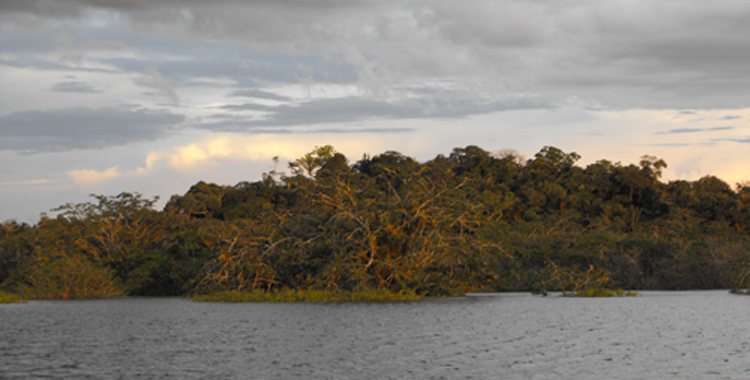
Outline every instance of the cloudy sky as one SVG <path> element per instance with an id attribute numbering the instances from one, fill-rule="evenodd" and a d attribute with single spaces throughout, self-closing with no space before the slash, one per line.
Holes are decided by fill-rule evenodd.
<path id="1" fill-rule="evenodd" d="M 36 223 L 40 213 L 65 203 L 88 201 L 90 193 L 113 195 L 125 190 L 165 200 L 201 180 L 223 184 L 257 180 L 273 168 L 272 157 L 279 156 L 282 165 L 319 145 L 331 144 L 353 161 L 392 149 L 423 161 L 470 144 L 492 151 L 514 149 L 530 158 L 546 144 L 582 155 L 581 166 L 603 159 L 631 164 L 647 153 L 668 162 L 664 180 L 695 179 L 712 173 L 733 185 L 750 179 L 750 2 L 744 0 L 701 1 L 693 0 L 498 0 L 494 1 L 410 0 L 173 1 L 165 0 L 3 0 L 0 4 L 0 219 Z"/>

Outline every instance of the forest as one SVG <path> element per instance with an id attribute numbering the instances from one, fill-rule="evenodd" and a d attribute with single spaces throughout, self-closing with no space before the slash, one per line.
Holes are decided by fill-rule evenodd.
<path id="1" fill-rule="evenodd" d="M 638 163 L 624 165 L 602 159 L 585 167 L 575 165 L 581 156 L 547 146 L 527 160 L 512 152 L 491 153 L 476 146 L 462 147 L 423 163 L 397 152 L 389 151 L 353 162 L 330 146 L 322 146 L 289 163 L 286 171 L 273 170 L 254 182 L 240 182 L 233 186 L 197 182 L 184 195 L 173 195 L 161 210 L 154 209 L 159 199 L 126 192 L 111 196 L 93 195 L 90 202 L 60 206 L 33 226 L 5 220 L 0 227 L 0 290 L 30 299 L 81 299 L 128 295 L 167 296 L 202 296 L 236 291 L 270 294 L 281 292 L 340 294 L 348 292 L 383 292 L 396 295 L 443 296 L 474 292 L 560 291 L 571 293 L 603 289 L 740 289 L 750 287 L 750 183 L 732 186 L 711 175 L 692 181 L 660 181 L 666 161 L 645 155 Z"/>

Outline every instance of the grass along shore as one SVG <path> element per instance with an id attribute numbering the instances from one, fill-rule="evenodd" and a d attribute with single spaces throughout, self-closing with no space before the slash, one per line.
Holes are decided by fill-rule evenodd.
<path id="1" fill-rule="evenodd" d="M 582 290 L 575 292 L 563 294 L 566 297 L 628 297 L 636 297 L 640 295 L 638 292 L 628 291 L 621 289 L 595 288 L 588 289 Z"/>
<path id="2" fill-rule="evenodd" d="M 24 303 L 29 301 L 25 298 L 17 294 L 4 291 L 0 291 L 0 304 L 15 303 Z"/>
<path id="3" fill-rule="evenodd" d="M 248 291 L 225 291 L 201 295 L 194 295 L 190 297 L 193 301 L 200 302 L 264 302 L 268 303 L 289 302 L 393 302 L 414 301 L 422 299 L 424 297 L 411 292 L 399 292 L 397 293 L 385 290 L 368 290 L 352 292 L 340 291 L 316 290 L 307 290 L 303 291 L 288 289 L 268 292 L 256 289 Z"/>

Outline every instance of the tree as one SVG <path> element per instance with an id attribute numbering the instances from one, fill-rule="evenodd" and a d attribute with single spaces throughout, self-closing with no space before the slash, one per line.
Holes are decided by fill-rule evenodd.
<path id="1" fill-rule="evenodd" d="M 227 189 L 216 184 L 200 181 L 191 187 L 184 196 L 173 195 L 165 206 L 164 210 L 170 213 L 184 215 L 188 218 L 204 218 L 208 217 L 221 219 L 223 217 L 221 214 L 223 197 Z"/>
<path id="2" fill-rule="evenodd" d="M 93 202 L 63 205 L 57 218 L 43 217 L 34 227 L 8 221 L 0 226 L 0 286 L 51 298 L 101 297 L 113 294 L 172 295 L 229 290 L 325 289 L 346 291 L 379 289 L 443 296 L 467 291 L 550 290 L 578 291 L 600 286 L 667 289 L 732 287 L 749 286 L 750 269 L 750 187 L 744 184 L 733 189 L 716 177 L 708 176 L 695 181 L 660 182 L 664 161 L 645 155 L 639 163 L 625 166 L 602 159 L 584 169 L 575 165 L 580 156 L 547 146 L 524 164 L 514 155 L 493 155 L 475 146 L 454 149 L 448 157 L 441 155 L 423 163 L 392 150 L 372 157 L 367 156 L 350 166 L 347 158 L 329 146 L 316 149 L 290 164 L 297 175 L 286 177 L 273 171 L 258 181 L 228 186 L 198 182 L 183 195 L 174 195 L 161 213 L 153 209 L 157 200 L 126 192 L 113 196 L 93 195 Z"/>
<path id="3" fill-rule="evenodd" d="M 325 164 L 326 161 L 336 153 L 334 148 L 330 145 L 326 145 L 321 147 L 317 147 L 303 156 L 289 163 L 289 167 L 295 175 L 305 174 L 309 178 L 313 178 L 314 173 Z"/>

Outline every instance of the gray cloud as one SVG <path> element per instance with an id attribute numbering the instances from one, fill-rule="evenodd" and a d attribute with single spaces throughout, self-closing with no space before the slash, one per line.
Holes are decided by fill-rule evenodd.
<path id="1" fill-rule="evenodd" d="M 741 143 L 750 143 L 750 136 L 746 136 L 743 138 L 728 139 L 728 141 L 731 141 Z"/>
<path id="2" fill-rule="evenodd" d="M 646 146 L 659 147 L 678 147 L 699 146 L 703 146 L 710 145 L 713 143 L 709 142 L 706 142 L 702 143 L 668 143 L 650 144 L 646 144 Z"/>
<path id="3" fill-rule="evenodd" d="M 22 58 L 0 59 L 0 65 L 4 65 L 17 68 L 31 68 L 43 71 L 65 71 L 87 73 L 114 73 L 110 70 L 98 68 L 79 67 L 67 65 L 61 63 L 38 59 L 32 59 L 21 57 Z"/>
<path id="4" fill-rule="evenodd" d="M 394 133 L 396 143 L 409 129 L 371 127 L 365 120 L 466 118 L 465 130 L 425 143 L 434 146 L 472 139 L 501 139 L 522 145 L 543 139 L 589 144 L 612 137 L 606 126 L 590 127 L 597 140 L 577 135 L 571 121 L 554 119 L 555 113 L 527 113 L 546 123 L 533 131 L 507 126 L 515 121 L 524 126 L 543 122 L 523 119 L 527 114 L 507 114 L 496 130 L 468 118 L 473 115 L 517 109 L 554 107 L 582 109 L 686 109 L 674 130 L 657 132 L 668 146 L 716 146 L 715 153 L 741 155 L 750 138 L 737 133 L 748 120 L 730 118 L 742 113 L 728 109 L 750 107 L 750 2 L 739 0 L 712 2 L 693 0 L 634 1 L 630 0 L 501 1 L 461 2 L 450 0 L 251 0 L 1 0 L 0 5 L 0 70 L 17 73 L 3 76 L 3 81 L 18 87 L 2 92 L 0 123 L 0 161 L 15 172 L 3 171 L 5 181 L 15 182 L 55 177 L 36 174 L 75 154 L 77 161 L 63 170 L 87 168 L 94 162 L 97 170 L 125 165 L 126 160 L 111 156 L 112 149 L 97 152 L 84 150 L 118 146 L 134 155 L 128 159 L 132 168 L 142 165 L 142 149 L 132 149 L 133 143 L 167 138 L 187 121 L 182 112 L 193 117 L 214 113 L 193 124 L 197 129 L 251 133 Z M 333 99 L 316 98 L 312 90 L 303 102 L 298 91 L 305 86 L 327 92 L 329 84 L 343 84 L 361 97 Z M 140 104 L 169 103 L 169 112 L 109 107 L 126 101 Z M 85 97 L 95 108 L 46 109 L 51 104 L 73 104 Z M 67 96 L 59 91 L 97 91 L 97 87 L 108 90 L 95 96 Z M 718 116 L 703 116 L 706 109 L 727 109 Z M 204 108 L 217 103 L 239 103 L 219 108 Z M 736 130 L 715 126 L 738 122 Z M 138 97 L 141 90 L 161 98 Z M 618 155 L 631 148 L 625 140 Z M 50 153 L 19 157 L 19 153 Z M 696 163 L 695 172 L 707 170 Z M 138 89 L 129 81 L 137 77 Z M 437 123 L 442 129 L 453 123 Z M 213 86 L 205 91 L 195 86 Z"/>
<path id="5" fill-rule="evenodd" d="M 103 91 L 90 84 L 83 82 L 72 81 L 70 82 L 62 82 L 57 84 L 52 87 L 52 90 L 58 92 L 88 93 L 100 93 Z"/>
<path id="6" fill-rule="evenodd" d="M 72 17 L 70 18 L 80 17 L 83 9 L 83 4 L 76 2 L 67 1 L 45 0 L 5 0 L 0 3 L 0 14 L 6 14 L 11 15 L 15 12 L 22 13 L 28 13 L 44 17 L 59 18 Z"/>
<path id="7" fill-rule="evenodd" d="M 269 92 L 256 89 L 244 89 L 242 90 L 236 90 L 231 92 L 228 96 L 233 97 L 246 97 L 278 101 L 290 101 L 291 99 L 285 96 L 279 95 Z"/>
<path id="8" fill-rule="evenodd" d="M 252 133 L 261 134 L 288 135 L 324 134 L 380 134 L 407 133 L 417 131 L 417 129 L 411 128 L 314 128 L 310 129 L 288 128 L 258 128 L 252 129 Z"/>
<path id="9" fill-rule="evenodd" d="M 386 101 L 357 97 L 314 100 L 297 105 L 267 106 L 251 103 L 239 105 L 226 105 L 217 108 L 228 111 L 262 111 L 272 113 L 262 120 L 252 119 L 239 119 L 235 117 L 225 120 L 200 124 L 199 128 L 217 131 L 248 132 L 257 132 L 257 127 L 284 126 L 292 126 L 339 123 L 378 119 L 446 118 L 459 118 L 471 115 L 510 110 L 541 108 L 547 108 L 551 106 L 529 99 L 510 99 L 503 101 L 483 101 L 467 98 L 457 98 L 447 97 L 426 97 L 391 103 Z"/>
<path id="10" fill-rule="evenodd" d="M 274 107 L 252 103 L 244 103 L 246 104 L 234 105 L 225 105 L 217 107 L 216 108 L 229 111 L 273 111 L 279 109 L 287 109 L 287 107 Z"/>
<path id="11" fill-rule="evenodd" d="M 513 0 L 468 5 L 448 0 L 422 1 L 306 1 L 230 1 L 216 2 L 194 1 L 93 0 L 85 1 L 61 0 L 59 7 L 49 0 L 4 2 L 4 9 L 46 17 L 73 18 L 92 17 L 85 10 L 95 7 L 127 16 L 128 23 L 121 25 L 126 46 L 149 53 L 138 57 L 153 57 L 164 51 L 186 58 L 165 60 L 134 58 L 101 60 L 126 70 L 141 71 L 147 66 L 157 66 L 163 79 L 176 86 L 194 76 L 225 76 L 244 81 L 240 86 L 299 81 L 353 83 L 375 93 L 384 93 L 405 82 L 448 81 L 460 86 L 478 88 L 497 97 L 511 93 L 532 94 L 559 104 L 575 99 L 609 108 L 675 108 L 679 109 L 740 108 L 750 103 L 750 38 L 750 3 L 739 1 L 717 3 L 708 8 L 699 0 L 669 0 L 650 2 L 580 0 L 560 2 L 545 2 Z M 163 87 L 158 87 L 163 96 L 173 96 Z M 149 31 L 168 31 L 157 36 Z M 79 40 L 73 46 L 83 46 Z"/>
<path id="12" fill-rule="evenodd" d="M 736 127 L 728 126 L 722 126 L 720 127 L 698 128 L 678 128 L 663 132 L 654 133 L 658 135 L 663 134 L 680 134 L 691 133 L 706 132 L 715 131 L 732 130 Z"/>
<path id="13" fill-rule="evenodd" d="M 175 103 L 179 103 L 179 98 L 174 88 L 165 80 L 154 66 L 148 66 L 145 70 L 145 75 L 135 79 L 134 82 L 138 85 L 157 90 L 156 94 L 165 97 Z"/>
<path id="14" fill-rule="evenodd" d="M 198 5 L 189 7 L 193 15 L 185 32 L 262 43 L 302 43 L 306 53 L 316 49 L 331 62 L 343 63 L 356 69 L 358 82 L 364 86 L 387 86 L 421 78 L 448 77 L 465 84 L 475 76 L 483 77 L 486 88 L 501 93 L 510 91 L 537 93 L 560 102 L 573 95 L 615 108 L 676 108 L 741 107 L 750 103 L 750 69 L 746 63 L 750 60 L 750 22 L 750 4 L 733 3 L 705 10 L 705 3 L 680 1 L 652 3 L 582 1 L 548 5 L 536 2 L 512 1 L 477 4 L 471 7 L 450 1 L 359 3 L 353 6 L 331 1 L 320 8 L 286 13 L 287 5 L 260 4 L 252 8 L 254 12 L 238 12 L 231 6 L 212 9 Z"/>
<path id="15" fill-rule="evenodd" d="M 101 62 L 124 71 L 143 73 L 145 67 L 156 66 L 161 77 L 174 86 L 193 85 L 195 77 L 222 77 L 234 79 L 237 87 L 248 88 L 260 87 L 264 83 L 298 83 L 303 80 L 310 82 L 335 83 L 354 83 L 357 79 L 356 71 L 351 67 L 340 63 L 326 62 L 320 57 L 291 55 L 275 52 L 264 52 L 248 51 L 240 42 L 218 42 L 209 45 L 173 43 L 165 40 L 158 43 L 153 41 L 145 42 L 141 49 L 155 54 L 164 53 L 183 58 L 166 60 L 155 58 L 139 58 L 123 57 L 102 59 Z M 191 54 L 192 49 L 200 50 L 201 54 Z M 131 44 L 141 44 L 139 40 L 127 42 Z"/>
<path id="16" fill-rule="evenodd" d="M 134 110 L 119 108 L 102 108 L 98 109 L 82 108 L 67 108 L 54 110 L 17 112 L 0 116 L 0 150 L 11 150 L 26 153 L 51 152 L 78 149 L 96 149 L 142 141 L 148 141 L 163 137 L 175 129 L 175 126 L 185 120 L 185 116 L 162 111 Z"/>

